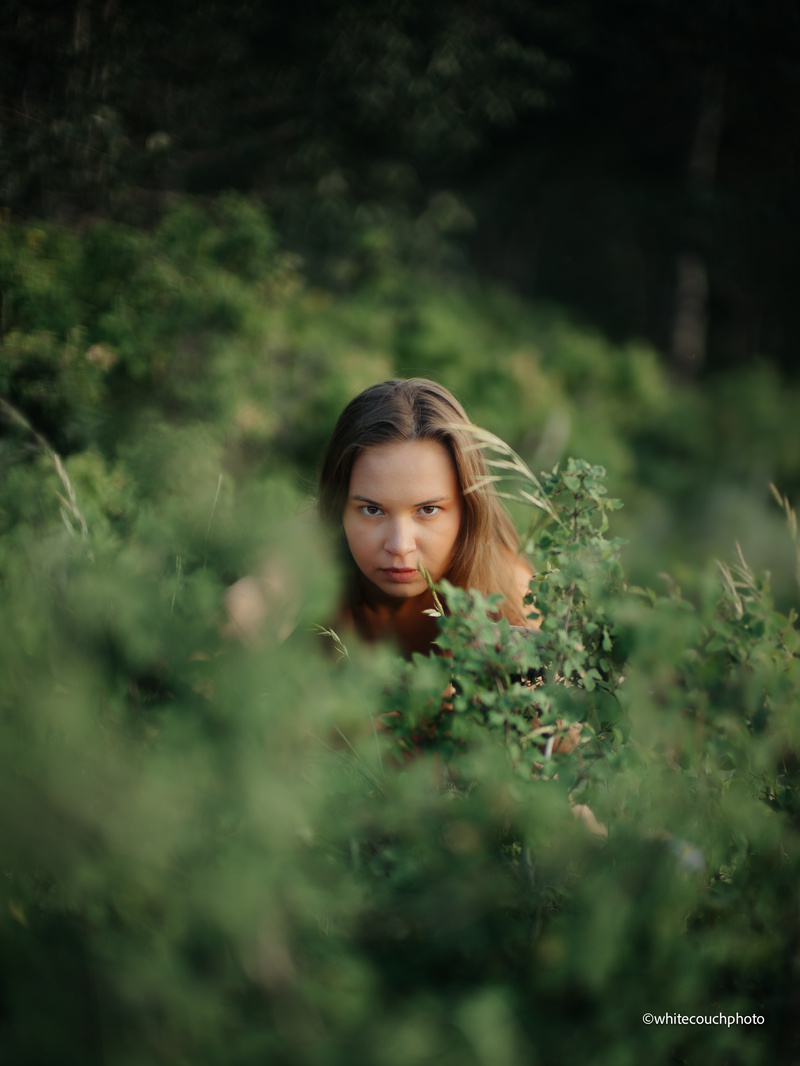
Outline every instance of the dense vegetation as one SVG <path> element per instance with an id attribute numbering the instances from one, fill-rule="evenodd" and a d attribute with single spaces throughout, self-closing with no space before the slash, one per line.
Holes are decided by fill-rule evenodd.
<path id="1" fill-rule="evenodd" d="M 789 495 L 800 485 L 795 392 L 765 369 L 713 380 L 703 389 L 673 383 L 646 346 L 615 347 L 552 309 L 528 306 L 499 290 L 405 267 L 402 250 L 383 238 L 363 248 L 371 269 L 343 290 L 311 284 L 256 202 L 229 194 L 203 209 L 181 200 L 150 233 L 103 221 L 79 233 L 48 222 L 5 222 L 0 232 L 3 349 L 0 365 L 0 847 L 3 856 L 0 1052 L 8 1063 L 163 1064 L 510 1062 L 740 1064 L 795 1061 L 800 904 L 800 642 L 796 625 L 798 538 Z M 393 374 L 433 376 L 456 391 L 476 420 L 517 449 L 488 453 L 515 465 L 502 485 L 534 559 L 542 635 L 530 641 L 488 621 L 480 599 L 449 589 L 440 639 L 453 658 L 399 662 L 389 649 L 340 648 L 314 628 L 329 621 L 338 585 L 335 560 L 308 507 L 320 448 L 344 402 L 363 385 Z M 244 573 L 257 575 L 269 607 L 259 638 L 244 645 L 225 630 L 224 590 Z M 644 1025 L 644 1013 L 761 1016 L 764 1024 Z M 602 839 L 573 817 L 569 804 L 587 804 L 609 835 Z M 444 709 L 441 694 L 452 679 L 457 695 Z"/>
<path id="2" fill-rule="evenodd" d="M 215 196 L 230 187 L 263 197 L 292 246 L 312 255 L 314 272 L 329 278 L 366 268 L 364 243 L 401 232 L 406 251 L 424 259 L 443 250 L 431 239 L 431 223 L 448 214 L 460 253 L 480 275 L 502 280 L 529 297 L 554 299 L 578 310 L 617 339 L 644 337 L 689 374 L 711 366 L 752 365 L 765 355 L 795 374 L 798 321 L 798 146 L 800 17 L 796 5 L 782 0 L 535 0 L 361 0 L 359 4 L 306 0 L 301 18 L 293 5 L 232 0 L 136 0 L 8 0 L 0 34 L 0 204 L 22 217 L 54 217 L 81 223 L 104 216 L 149 222 L 176 192 Z"/>

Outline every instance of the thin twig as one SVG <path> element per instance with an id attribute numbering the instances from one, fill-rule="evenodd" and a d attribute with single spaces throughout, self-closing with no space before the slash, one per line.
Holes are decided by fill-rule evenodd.
<path id="1" fill-rule="evenodd" d="M 74 535 L 75 531 L 69 518 L 69 513 L 76 520 L 80 528 L 82 540 L 86 548 L 89 557 L 94 562 L 94 555 L 90 543 L 90 536 L 88 524 L 84 514 L 79 505 L 76 491 L 60 456 L 41 433 L 33 427 L 24 414 L 8 401 L 0 397 L 0 416 L 23 429 L 31 438 L 40 451 L 52 461 L 57 475 L 66 491 L 66 498 L 60 493 L 56 493 L 61 505 L 60 513 L 65 526 Z"/>

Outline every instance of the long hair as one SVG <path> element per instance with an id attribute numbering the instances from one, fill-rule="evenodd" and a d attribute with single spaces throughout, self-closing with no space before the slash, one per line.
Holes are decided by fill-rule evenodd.
<path id="1" fill-rule="evenodd" d="M 527 625 L 524 606 L 514 581 L 514 563 L 519 550 L 519 537 L 489 481 L 486 460 L 469 428 L 473 425 L 462 406 L 446 388 L 425 378 L 392 379 L 369 387 L 344 407 L 328 443 L 321 469 L 317 507 L 323 520 L 333 531 L 340 530 L 354 462 L 366 448 L 380 444 L 432 440 L 442 443 L 452 458 L 464 500 L 464 513 L 456 550 L 445 576 L 455 586 L 475 589 L 484 594 L 501 593 L 506 597 L 499 612 L 515 624 Z M 359 575 L 348 550 L 345 556 L 351 569 L 351 594 L 358 589 Z"/>

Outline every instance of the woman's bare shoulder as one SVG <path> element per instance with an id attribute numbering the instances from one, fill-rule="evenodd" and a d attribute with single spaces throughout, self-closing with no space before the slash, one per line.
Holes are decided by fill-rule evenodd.
<path id="1" fill-rule="evenodd" d="M 514 569 L 515 583 L 523 594 L 527 593 L 529 584 L 534 572 L 528 561 L 521 555 L 516 555 L 514 562 Z"/>
<path id="2" fill-rule="evenodd" d="M 517 555 L 514 561 L 514 584 L 522 603 L 529 590 L 530 582 L 534 575 L 534 571 L 528 561 L 522 555 Z M 533 613 L 533 617 L 528 617 L 525 624 L 527 628 L 539 628 L 540 619 L 534 608 L 529 605 L 524 606 L 526 614 Z"/>

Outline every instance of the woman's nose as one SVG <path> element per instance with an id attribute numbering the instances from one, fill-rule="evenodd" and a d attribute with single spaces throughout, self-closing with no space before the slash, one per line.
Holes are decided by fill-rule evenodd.
<path id="1" fill-rule="evenodd" d="M 415 539 L 411 522 L 400 520 L 392 522 L 387 532 L 386 549 L 391 555 L 402 557 L 414 551 L 415 547 Z"/>

